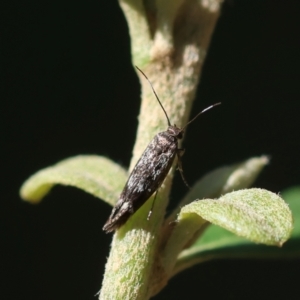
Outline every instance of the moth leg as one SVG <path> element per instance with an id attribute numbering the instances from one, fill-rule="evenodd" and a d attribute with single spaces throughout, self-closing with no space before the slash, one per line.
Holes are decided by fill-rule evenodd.
<path id="1" fill-rule="evenodd" d="M 177 149 L 177 168 L 179 171 L 181 175 L 183 181 L 185 185 L 189 188 L 190 188 L 190 187 L 185 178 L 183 173 L 181 157 L 182 157 L 185 151 L 185 149 Z"/>
<path id="2" fill-rule="evenodd" d="M 154 207 L 154 205 L 158 191 L 159 190 L 156 190 L 154 198 L 152 202 L 152 205 L 147 217 L 148 222 L 149 221 L 152 214 L 153 209 Z"/>

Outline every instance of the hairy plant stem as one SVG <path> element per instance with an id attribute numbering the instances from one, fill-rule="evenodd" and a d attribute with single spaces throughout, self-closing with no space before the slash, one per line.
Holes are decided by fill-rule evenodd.
<path id="1" fill-rule="evenodd" d="M 127 20 L 131 37 L 131 41 L 133 65 L 140 67 L 151 81 L 172 123 L 180 127 L 187 122 L 199 80 L 201 69 L 215 24 L 219 14 L 219 6 L 221 1 L 199 1 L 191 0 L 157 1 L 155 5 L 150 1 L 126 0 L 120 0 L 120 5 L 123 10 Z M 160 243 L 160 231 L 163 221 L 174 170 L 174 168 L 168 175 L 158 193 L 151 219 L 147 222 L 147 215 L 153 200 L 148 200 L 114 235 L 99 299 L 147 299 L 159 291 L 166 283 L 170 274 L 163 272 L 168 267 L 162 265 L 159 249 Z M 142 87 L 142 98 L 137 137 L 130 166 L 131 171 L 152 138 L 159 132 L 167 129 L 167 121 L 163 112 L 156 100 L 147 81 L 138 73 Z"/>

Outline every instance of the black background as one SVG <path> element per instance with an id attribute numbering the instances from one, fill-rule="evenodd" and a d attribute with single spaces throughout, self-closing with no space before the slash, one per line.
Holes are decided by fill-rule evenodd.
<path id="1" fill-rule="evenodd" d="M 40 205 L 33 206 L 22 201 L 18 195 L 19 187 L 29 175 L 62 159 L 79 154 L 94 154 L 105 155 L 124 166 L 128 166 L 135 137 L 139 107 L 139 85 L 130 61 L 129 39 L 126 22 L 116 1 L 91 1 L 76 2 L 70 1 L 19 1 L 2 2 L 0 59 L 1 77 L 1 138 L 2 142 L 1 225 L 1 299 L 95 299 L 93 295 L 99 290 L 111 237 L 100 230 L 111 209 L 107 204 L 76 189 L 56 186 Z M 193 111 L 193 115 L 210 104 L 221 101 L 223 105 L 204 115 L 190 126 L 185 142 L 184 171 L 190 183 L 213 168 L 242 160 L 255 155 L 267 154 L 271 156 L 271 162 L 255 184 L 277 193 L 292 185 L 299 184 L 300 173 L 299 146 L 299 82 L 300 78 L 299 1 L 235 1 L 225 3 L 213 37 Z M 177 275 L 156 299 L 179 299 L 207 297 L 229 299 L 298 298 L 300 267 L 299 261 L 233 261 L 208 262 Z M 175 203 L 186 191 L 184 184 L 176 177 L 172 199 Z"/>

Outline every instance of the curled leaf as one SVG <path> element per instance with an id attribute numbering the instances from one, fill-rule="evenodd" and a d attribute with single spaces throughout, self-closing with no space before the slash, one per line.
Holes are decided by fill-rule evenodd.
<path id="1" fill-rule="evenodd" d="M 180 213 L 178 220 L 188 218 L 189 213 L 199 215 L 201 224 L 203 219 L 228 230 L 239 236 L 246 238 L 254 242 L 264 244 L 281 246 L 289 237 L 293 228 L 292 221 L 292 214 L 286 203 L 277 195 L 266 190 L 254 188 L 229 193 L 225 195 L 217 200 L 212 200 L 208 199 L 196 201 L 184 207 Z"/>
<path id="2" fill-rule="evenodd" d="M 174 220 L 179 212 L 181 207 L 197 199 L 217 198 L 227 193 L 238 190 L 250 187 L 256 179 L 264 167 L 268 164 L 269 160 L 267 156 L 262 156 L 260 157 L 253 157 L 242 162 L 227 166 L 224 166 L 210 172 L 197 181 L 179 204 L 177 209 L 173 211 L 167 220 L 167 224 Z"/>
<path id="3" fill-rule="evenodd" d="M 245 238 L 256 243 L 280 246 L 286 241 L 291 234 L 292 228 L 292 214 L 287 204 L 277 195 L 266 190 L 254 188 L 229 193 L 225 195 L 217 200 L 209 199 L 195 201 L 183 207 L 178 216 L 177 223 L 169 238 L 164 250 L 163 259 L 164 267 L 170 275 L 177 272 L 191 264 L 212 258 L 214 248 L 223 247 L 237 245 L 241 243 L 246 243 L 242 240 L 231 235 L 227 235 L 221 232 L 224 239 L 220 241 L 211 242 L 206 248 L 199 249 L 192 249 L 185 258 L 180 258 L 182 261 L 175 266 L 177 257 L 179 253 L 194 241 L 196 236 L 207 227 L 208 222 L 219 226 L 233 233 L 238 236 Z M 198 256 L 200 251 L 202 252 L 202 257 Z"/>
<path id="4" fill-rule="evenodd" d="M 93 155 L 80 155 L 78 156 L 66 159 L 52 166 L 39 171 L 30 177 L 22 186 L 20 192 L 21 197 L 26 201 L 33 203 L 37 203 L 41 201 L 44 196 L 48 193 L 55 184 L 58 184 L 80 188 L 86 192 L 104 200 L 112 205 L 114 205 L 118 198 L 119 194 L 122 189 L 127 177 L 127 172 L 117 164 L 104 157 Z"/>

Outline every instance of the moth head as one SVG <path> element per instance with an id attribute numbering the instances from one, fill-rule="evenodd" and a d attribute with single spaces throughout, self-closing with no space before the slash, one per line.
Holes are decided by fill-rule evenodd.
<path id="1" fill-rule="evenodd" d="M 179 128 L 174 124 L 175 125 L 168 126 L 167 132 L 172 136 L 176 137 L 178 139 L 182 139 L 183 137 L 183 133 L 184 131 L 180 128 Z"/>

